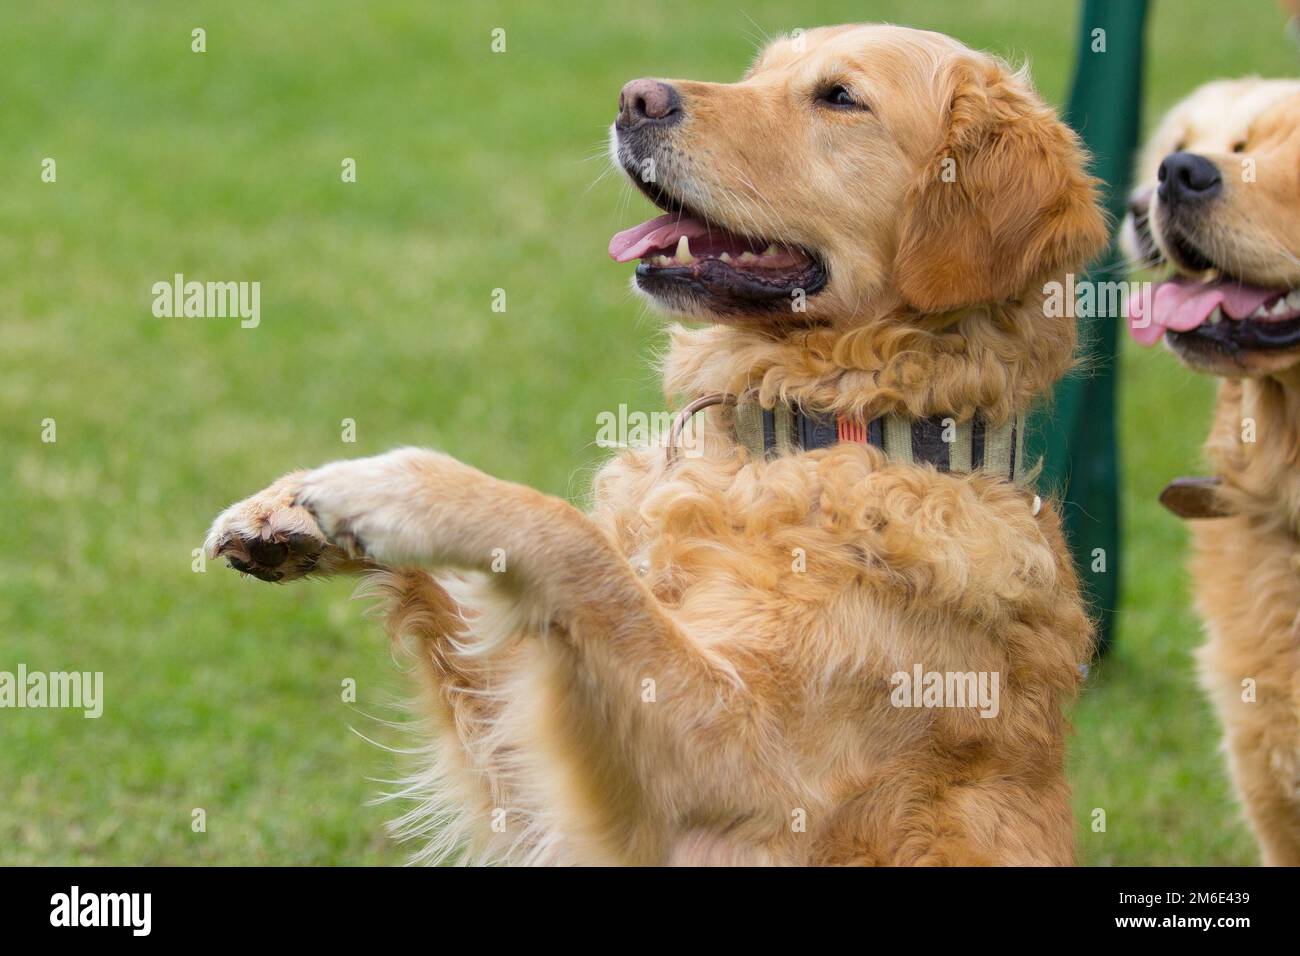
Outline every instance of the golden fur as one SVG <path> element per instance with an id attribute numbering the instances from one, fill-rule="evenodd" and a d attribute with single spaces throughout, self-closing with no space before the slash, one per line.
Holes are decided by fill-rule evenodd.
<path id="1" fill-rule="evenodd" d="M 216 519 L 208 546 L 262 577 L 301 577 L 313 541 L 336 566 L 354 553 L 380 568 L 371 583 L 386 600 L 388 629 L 419 661 L 434 731 L 401 828 L 424 841 L 423 859 L 600 864 L 1071 864 L 1074 830 L 1064 772 L 1065 716 L 1092 638 L 1054 508 L 1033 509 L 1031 491 L 986 475 L 956 475 L 888 462 L 876 448 L 854 444 L 756 462 L 732 440 L 725 406 L 708 411 L 703 454 L 669 463 L 662 447 L 623 452 L 600 470 L 586 515 L 561 500 L 490 477 L 437 452 L 408 449 L 291 475 Z M 802 244 L 825 258 L 831 279 L 798 323 L 762 318 L 671 330 L 664 380 L 670 400 L 726 391 L 870 416 L 889 410 L 1005 420 L 1041 396 L 1069 365 L 1075 336 L 1070 320 L 1044 317 L 1042 283 L 1097 253 L 1106 235 L 1077 141 L 1032 92 L 1024 76 L 939 34 L 875 26 L 828 28 L 771 44 L 739 84 L 675 82 L 690 120 L 673 133 L 677 165 L 659 172 L 713 221 Z M 904 709 L 890 704 L 890 676 L 919 664 L 931 672 L 996 672 L 1002 679 L 1000 713 L 988 720 L 968 708 Z M 872 114 L 821 116 L 801 108 L 803 94 L 832 70 L 872 96 Z M 956 181 L 938 178 L 944 159 L 955 159 Z"/>
<path id="2" fill-rule="evenodd" d="M 1294 349 L 1245 354 L 1230 362 L 1190 353 L 1179 355 L 1191 367 L 1223 376 L 1205 454 L 1222 483 L 1218 496 L 1232 517 L 1191 522 L 1194 599 L 1209 639 L 1198 655 L 1201 678 L 1224 727 L 1230 773 L 1267 865 L 1300 865 L 1300 356 Z M 1223 173 L 1225 193 L 1196 225 L 1196 240 L 1239 279 L 1265 286 L 1300 287 L 1300 232 L 1294 216 L 1300 200 L 1300 81 L 1252 79 L 1211 84 L 1175 108 L 1144 153 L 1139 175 L 1153 179 L 1167 142 L 1210 159 Z M 1254 164 L 1256 181 L 1242 179 L 1243 160 Z M 1162 240 L 1159 216 L 1153 218 L 1157 240 Z"/>
<path id="3" fill-rule="evenodd" d="M 1260 847 L 1264 864 L 1300 866 L 1300 493 L 1300 384 L 1294 372 L 1284 376 L 1225 380 L 1220 387 L 1213 429 L 1205 447 L 1211 464 L 1225 482 L 1220 494 L 1233 517 L 1192 522 L 1192 575 L 1196 607 L 1206 625 L 1208 641 L 1197 653 L 1201 677 L 1224 727 L 1230 773 Z M 1242 442 L 1244 420 L 1253 419 L 1258 437 L 1254 443 Z M 1246 681 L 1253 682 L 1253 693 L 1248 695 Z"/>

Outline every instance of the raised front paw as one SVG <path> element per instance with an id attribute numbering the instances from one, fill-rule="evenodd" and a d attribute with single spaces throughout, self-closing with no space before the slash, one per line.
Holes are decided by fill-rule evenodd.
<path id="1" fill-rule="evenodd" d="M 269 582 L 285 582 L 312 574 L 321 575 L 362 570 L 368 565 L 353 560 L 341 549 L 330 545 L 313 516 L 293 501 L 307 472 L 297 472 L 286 476 L 262 491 L 226 509 L 212 524 L 204 547 L 212 560 L 223 556 L 232 568 Z"/>
<path id="2" fill-rule="evenodd" d="M 429 559 L 428 521 L 435 519 L 436 479 L 439 463 L 451 460 L 435 452 L 416 449 L 401 449 L 379 456 L 334 462 L 303 475 L 293 503 L 308 511 L 327 540 L 353 559 L 367 558 L 385 566 L 413 565 Z"/>

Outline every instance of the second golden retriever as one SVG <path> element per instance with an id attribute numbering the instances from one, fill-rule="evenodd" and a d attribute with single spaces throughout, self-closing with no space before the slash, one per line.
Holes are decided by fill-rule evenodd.
<path id="1" fill-rule="evenodd" d="M 1072 364 L 1073 321 L 1045 316 L 1043 282 L 1080 267 L 1103 246 L 1107 234 L 1077 140 L 1033 91 L 1024 75 L 943 35 L 888 26 L 822 28 L 772 42 L 737 84 L 639 79 L 625 86 L 613 132 L 615 159 L 665 215 L 616 235 L 609 248 L 618 261 L 640 260 L 635 283 L 655 304 L 705 324 L 671 328 L 664 389 L 699 410 L 703 443 L 689 456 L 654 447 L 622 452 L 598 474 L 589 512 L 430 451 L 408 449 L 292 474 L 217 518 L 208 545 L 239 569 L 272 581 L 371 568 L 393 632 L 418 659 L 434 735 L 407 793 L 415 802 L 404 828 L 424 841 L 426 856 L 537 863 L 1071 864 L 1074 831 L 1064 770 L 1066 716 L 1092 636 L 1055 510 L 1034 496 L 1021 446 L 1024 412 Z"/>
<path id="2" fill-rule="evenodd" d="M 1216 83 L 1192 96 L 1161 125 L 1172 151 L 1164 153 L 1160 135 L 1144 160 L 1158 185 L 1149 195 L 1149 231 L 1158 258 L 1173 264 L 1175 276 L 1157 286 L 1152 301 L 1130 315 L 1134 337 L 1146 345 L 1161 340 L 1190 368 L 1222 378 L 1206 453 L 1215 473 L 1213 481 L 1171 485 L 1164 500 L 1191 521 L 1195 602 L 1209 637 L 1199 654 L 1200 673 L 1225 729 L 1231 775 L 1268 865 L 1300 865 L 1300 223 L 1300 82 L 1251 79 Z M 1203 109 L 1221 91 L 1232 92 L 1215 113 Z"/>

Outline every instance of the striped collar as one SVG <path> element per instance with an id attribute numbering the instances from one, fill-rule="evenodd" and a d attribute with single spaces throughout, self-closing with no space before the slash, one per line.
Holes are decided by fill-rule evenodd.
<path id="1" fill-rule="evenodd" d="M 914 419 L 894 412 L 865 422 L 845 416 L 807 411 L 796 404 L 780 404 L 768 409 L 753 401 L 739 401 L 720 393 L 695 400 L 678 414 L 670 440 L 670 457 L 674 455 L 682 430 L 693 414 L 714 404 L 734 405 L 734 426 L 736 443 L 746 448 L 754 459 L 769 458 L 827 447 L 844 442 L 866 444 L 882 449 L 891 461 L 907 464 L 930 464 L 940 471 L 958 473 L 981 472 L 1022 484 L 1029 470 L 1024 463 L 1024 418 L 1020 414 L 999 425 L 991 424 L 979 413 L 963 422 L 950 414 Z"/>

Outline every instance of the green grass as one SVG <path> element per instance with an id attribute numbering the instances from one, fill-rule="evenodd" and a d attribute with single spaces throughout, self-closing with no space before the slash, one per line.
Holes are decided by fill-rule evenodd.
<path id="1" fill-rule="evenodd" d="M 273 589 L 215 567 L 193 574 L 190 555 L 217 510 L 291 468 L 413 443 L 437 446 L 496 474 L 576 499 L 587 487 L 597 412 L 618 406 L 658 407 L 648 359 L 661 337 L 603 251 L 610 232 L 639 218 L 597 158 L 621 83 L 646 73 L 728 80 L 741 72 L 761 31 L 869 18 L 932 27 L 1016 58 L 1029 57 L 1044 93 L 1059 103 L 1069 74 L 1074 2 L 832 2 L 664 0 L 651 8 L 520 3 L 324 2 L 182 5 L 123 1 L 3 6 L 0 39 L 6 78 L 0 124 L 0 496 L 0 669 L 104 671 L 106 712 L 98 721 L 67 711 L 0 711 L 0 863 L 398 863 L 406 854 L 381 829 L 393 809 L 366 805 L 395 759 L 348 729 L 392 743 L 401 739 L 373 717 L 394 718 L 404 687 L 375 623 L 362 621 L 346 581 Z M 1161 355 L 1126 352 L 1123 361 L 1127 588 L 1117 648 L 1079 704 L 1071 767 L 1084 861 L 1095 864 L 1252 863 L 1256 854 L 1228 796 L 1212 718 L 1195 687 L 1188 656 L 1200 636 L 1187 607 L 1183 528 L 1153 503 L 1166 477 L 1193 468 L 1211 389 Z M 1199 0 L 1158 6 L 1151 41 L 1150 117 L 1203 79 L 1246 72 L 1295 72 L 1271 4 L 1237 6 Z M 173 275 L 262 282 L 262 325 L 243 331 L 235 320 L 152 319 L 149 286 Z M 1106 834 L 1083 827 L 1093 806 L 1107 809 Z M 508 53 L 489 53 L 489 30 L 506 28 Z M 358 160 L 358 183 L 340 183 L 342 158 Z M 192 27 L 206 27 L 208 53 L 190 52 Z M 58 183 L 39 181 L 42 158 L 56 158 Z M 357 420 L 357 444 L 340 442 L 341 419 Z M 358 704 L 341 702 L 340 681 L 357 680 Z M 57 420 L 57 443 L 40 442 L 42 419 Z M 490 310 L 492 289 L 507 290 L 508 311 Z M 206 809 L 207 832 L 190 831 L 193 808 Z"/>

